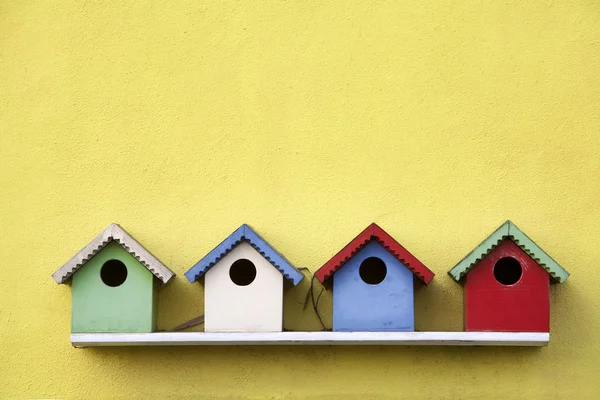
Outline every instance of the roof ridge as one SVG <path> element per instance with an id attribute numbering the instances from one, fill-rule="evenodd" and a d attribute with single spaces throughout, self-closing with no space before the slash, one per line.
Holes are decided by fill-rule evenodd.
<path id="1" fill-rule="evenodd" d="M 137 241 L 119 225 L 115 223 L 111 223 L 108 227 L 85 246 L 61 267 L 52 274 L 52 276 L 58 284 L 64 283 L 76 272 L 95 255 L 111 242 L 115 241 L 137 260 L 157 278 L 165 284 L 176 275 L 154 256 Z"/>
<path id="2" fill-rule="evenodd" d="M 254 231 L 248 224 L 243 224 L 238 228 L 189 269 L 185 274 L 186 278 L 192 283 L 197 280 L 216 264 L 239 244 L 243 241 L 247 241 L 255 250 L 281 273 L 286 279 L 291 280 L 295 287 L 305 276 L 298 270 Z"/>
<path id="3" fill-rule="evenodd" d="M 447 273 L 457 281 L 461 280 L 473 267 L 493 250 L 502 241 L 508 239 L 512 241 L 537 263 L 541 267 L 549 273 L 557 282 L 562 283 L 569 277 L 569 273 L 563 268 L 550 256 L 542 249 L 511 221 L 507 220 L 469 253 L 456 265 Z"/>
<path id="4" fill-rule="evenodd" d="M 373 222 L 322 266 L 315 274 L 319 281 L 324 282 L 328 279 L 369 242 L 375 240 L 399 261 L 403 263 L 410 271 L 426 284 L 432 280 L 435 274 L 383 229 Z"/>

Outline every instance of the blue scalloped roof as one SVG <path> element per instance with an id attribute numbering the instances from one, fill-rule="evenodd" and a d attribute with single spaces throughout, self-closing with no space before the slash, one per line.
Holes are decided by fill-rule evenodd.
<path id="1" fill-rule="evenodd" d="M 246 241 L 277 269 L 281 272 L 284 277 L 289 280 L 296 286 L 303 278 L 303 274 L 295 268 L 286 260 L 263 239 L 247 225 L 243 224 L 203 258 L 199 261 L 185 273 L 186 278 L 192 283 L 196 281 L 240 243 Z"/>

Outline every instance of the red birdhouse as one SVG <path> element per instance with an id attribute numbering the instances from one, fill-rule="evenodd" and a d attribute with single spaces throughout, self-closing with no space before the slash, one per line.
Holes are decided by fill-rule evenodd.
<path id="1" fill-rule="evenodd" d="M 561 283 L 568 279 L 569 273 L 565 270 L 510 221 L 507 221 L 493 233 L 452 269 L 448 272 L 457 282 L 465 277 L 465 331 L 544 332 L 549 332 L 550 309 L 549 288 L 551 280 Z"/>

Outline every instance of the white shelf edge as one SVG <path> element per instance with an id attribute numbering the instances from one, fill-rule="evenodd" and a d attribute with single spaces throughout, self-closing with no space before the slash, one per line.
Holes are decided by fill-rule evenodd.
<path id="1" fill-rule="evenodd" d="M 71 333 L 71 344 L 76 347 L 107 346 L 179 346 L 240 345 L 400 345 L 423 346 L 546 346 L 550 338 L 550 333 L 524 332 L 265 332 L 233 332 L 217 333 L 195 332 L 156 332 L 152 333 Z"/>

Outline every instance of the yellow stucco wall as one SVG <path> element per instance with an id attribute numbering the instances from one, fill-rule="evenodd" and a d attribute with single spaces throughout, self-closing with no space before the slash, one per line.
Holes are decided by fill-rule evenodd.
<path id="1" fill-rule="evenodd" d="M 0 398 L 153 398 L 390 399 L 405 394 L 411 398 L 600 398 L 600 295 L 598 279 L 600 205 L 600 4 L 596 1 L 425 1 L 387 2 L 320 2 L 316 1 L 214 2 L 2 1 L 0 7 Z M 573 275 L 564 285 L 552 285 L 551 342 L 548 348 L 266 347 L 73 349 L 70 344 L 70 286 L 57 286 L 49 275 L 112 221 L 120 223 L 179 275 L 160 294 L 159 328 L 169 329 L 202 313 L 202 286 L 188 284 L 182 274 L 238 225 L 247 222 L 295 264 L 315 270 L 371 221 L 377 222 L 438 274 L 430 287 L 417 291 L 416 322 L 418 330 L 460 330 L 462 326 L 462 290 L 445 272 L 508 217 L 514 221 Z M 308 281 L 285 295 L 285 326 L 289 329 L 319 329 L 313 311 L 301 309 Z M 328 324 L 331 297 L 322 300 Z"/>

